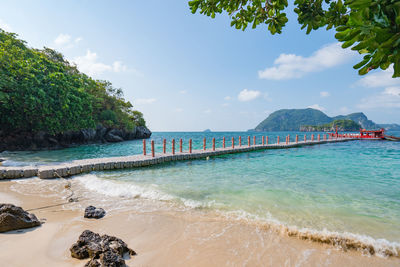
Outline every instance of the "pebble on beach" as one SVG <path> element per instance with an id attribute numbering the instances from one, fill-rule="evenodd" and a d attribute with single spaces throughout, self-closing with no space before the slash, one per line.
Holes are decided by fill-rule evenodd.
<path id="1" fill-rule="evenodd" d="M 90 218 L 99 219 L 105 216 L 106 213 L 104 209 L 100 208 L 97 208 L 93 206 L 87 206 L 84 213 L 84 218 Z"/>

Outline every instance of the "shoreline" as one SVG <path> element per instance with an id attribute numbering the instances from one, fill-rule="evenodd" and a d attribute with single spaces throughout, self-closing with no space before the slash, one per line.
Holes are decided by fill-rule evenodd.
<path id="1" fill-rule="evenodd" d="M 11 266 L 23 266 L 26 259 L 30 259 L 31 266 L 55 265 L 60 266 L 83 266 L 87 261 L 70 258 L 69 248 L 77 239 L 81 232 L 87 229 L 103 234 L 115 235 L 125 241 L 138 254 L 125 262 L 130 266 L 186 266 L 249 265 L 254 266 L 267 265 L 271 266 L 280 265 L 303 265 L 364 266 L 368 265 L 379 266 L 391 266 L 400 264 L 400 259 L 396 257 L 383 258 L 378 256 L 363 255 L 360 251 L 349 250 L 345 252 L 331 245 L 294 238 L 263 227 L 238 221 L 222 220 L 210 215 L 194 210 L 175 211 L 160 208 L 159 201 L 151 201 L 150 205 L 143 206 L 143 199 L 129 199 L 137 207 L 106 210 L 107 214 L 103 219 L 97 220 L 83 219 L 83 207 L 90 204 L 101 207 L 106 203 L 108 199 L 85 199 L 80 191 L 76 196 L 82 200 L 76 203 L 69 203 L 64 199 L 66 191 L 54 195 L 54 189 L 63 188 L 63 180 L 55 180 L 47 186 L 58 186 L 51 190 L 45 186 L 37 189 L 27 184 L 26 192 L 16 191 L 15 187 L 20 187 L 21 181 L 0 181 L 0 201 L 15 204 L 35 214 L 38 218 L 47 220 L 42 226 L 20 232 L 16 231 L 0 235 L 0 259 Z M 22 251 L 24 257 L 20 257 Z"/>

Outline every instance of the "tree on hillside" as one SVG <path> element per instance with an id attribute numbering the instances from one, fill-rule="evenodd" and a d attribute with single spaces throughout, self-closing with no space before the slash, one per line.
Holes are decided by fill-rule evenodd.
<path id="1" fill-rule="evenodd" d="M 61 53 L 46 47 L 42 50 L 29 48 L 24 41 L 17 39 L 17 34 L 5 32 L 0 28 L 0 133 L 11 134 L 21 132 L 30 132 L 34 133 L 42 131 L 52 134 L 62 133 L 66 131 L 93 128 L 100 124 L 106 127 L 132 130 L 136 126 L 145 126 L 143 114 L 133 109 L 132 104 L 124 99 L 122 90 L 114 87 L 107 81 L 95 80 L 80 72 L 74 64 L 70 64 Z"/>
<path id="2" fill-rule="evenodd" d="M 324 26 L 328 30 L 332 28 L 336 30 L 335 38 L 342 43 L 343 48 L 350 48 L 364 55 L 363 60 L 354 66 L 362 76 L 373 69 L 387 69 L 392 63 L 394 68 L 393 78 L 400 77 L 400 0 L 395 0 L 294 0 L 295 12 L 298 16 L 298 21 L 302 29 L 306 29 L 307 34 Z M 214 18 L 215 14 L 225 12 L 231 17 L 231 26 L 244 30 L 250 25 L 253 29 L 262 24 L 267 25 L 270 34 L 281 33 L 288 19 L 284 12 L 288 5 L 288 0 L 190 0 L 189 5 L 192 13 L 200 12 L 200 13 Z"/>

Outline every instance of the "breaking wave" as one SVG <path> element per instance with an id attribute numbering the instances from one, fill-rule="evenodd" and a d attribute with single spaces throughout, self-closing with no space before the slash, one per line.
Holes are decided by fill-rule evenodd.
<path id="1" fill-rule="evenodd" d="M 334 246 L 345 251 L 350 250 L 355 250 L 367 255 L 374 255 L 382 257 L 400 257 L 400 243 L 396 242 L 391 242 L 385 239 L 375 239 L 369 236 L 345 232 L 343 233 L 326 230 L 318 230 L 306 228 L 300 228 L 293 226 L 288 226 L 272 217 L 269 213 L 266 218 L 261 218 L 255 215 L 242 210 L 236 211 L 228 211 L 218 209 L 219 204 L 212 201 L 205 203 L 198 201 L 176 197 L 162 192 L 156 188 L 156 185 L 141 186 L 128 182 L 115 181 L 98 178 L 96 175 L 89 174 L 74 178 L 88 190 L 108 196 L 113 197 L 140 198 L 164 201 L 177 201 L 181 203 L 186 207 L 191 209 L 206 208 L 213 208 L 225 218 L 232 220 L 238 220 L 253 224 L 266 231 L 271 231 L 283 235 L 300 239 Z"/>

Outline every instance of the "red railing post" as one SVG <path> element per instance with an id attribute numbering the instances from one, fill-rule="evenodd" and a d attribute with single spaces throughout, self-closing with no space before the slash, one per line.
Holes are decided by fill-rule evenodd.
<path id="1" fill-rule="evenodd" d="M 152 140 L 151 143 L 151 149 L 152 157 L 155 157 L 155 151 L 154 144 L 154 140 Z"/>
<path id="2" fill-rule="evenodd" d="M 320 141 L 320 134 L 318 134 L 318 141 Z"/>
<path id="3" fill-rule="evenodd" d="M 256 143 L 256 136 L 253 136 L 253 144 L 255 147 Z"/>
<path id="4" fill-rule="evenodd" d="M 143 155 L 146 155 L 146 141 L 147 140 L 143 139 Z"/>
<path id="5" fill-rule="evenodd" d="M 203 149 L 205 152 L 206 148 L 206 138 L 204 138 L 203 141 Z"/>
<path id="6" fill-rule="evenodd" d="M 215 151 L 215 138 L 213 138 L 212 141 L 212 150 Z"/>
<path id="7" fill-rule="evenodd" d="M 250 136 L 248 136 L 248 145 L 250 148 L 251 143 L 250 145 Z"/>
<path id="8" fill-rule="evenodd" d="M 232 148 L 234 148 L 234 137 L 232 137 Z"/>
<path id="9" fill-rule="evenodd" d="M 311 139 L 311 141 L 314 141 L 314 134 L 312 134 Z"/>
<path id="10" fill-rule="evenodd" d="M 172 139 L 172 153 L 174 156 L 175 152 L 175 139 Z"/>
<path id="11" fill-rule="evenodd" d="M 182 153 L 183 151 L 183 141 L 184 140 L 180 139 L 180 145 L 179 152 Z"/>
<path id="12" fill-rule="evenodd" d="M 166 139 L 163 139 L 163 152 L 165 155 L 166 151 Z"/>
<path id="13" fill-rule="evenodd" d="M 265 143 L 265 136 L 262 136 L 262 144 L 264 147 Z"/>
<path id="14" fill-rule="evenodd" d="M 269 139 L 267 135 L 266 138 L 266 142 L 267 146 L 269 142 L 268 138 Z"/>
<path id="15" fill-rule="evenodd" d="M 226 146 L 226 139 L 227 138 L 223 137 L 223 148 L 227 147 Z"/>
<path id="16" fill-rule="evenodd" d="M 298 135 L 296 135 L 296 143 L 298 143 Z"/>
<path id="17" fill-rule="evenodd" d="M 277 140 L 277 144 L 281 143 L 280 142 L 280 137 L 278 135 Z"/>
<path id="18" fill-rule="evenodd" d="M 192 151 L 192 139 L 189 139 L 189 152 L 191 155 Z"/>
<path id="19" fill-rule="evenodd" d="M 239 137 L 239 147 L 243 146 L 242 145 L 242 139 L 240 135 Z"/>

